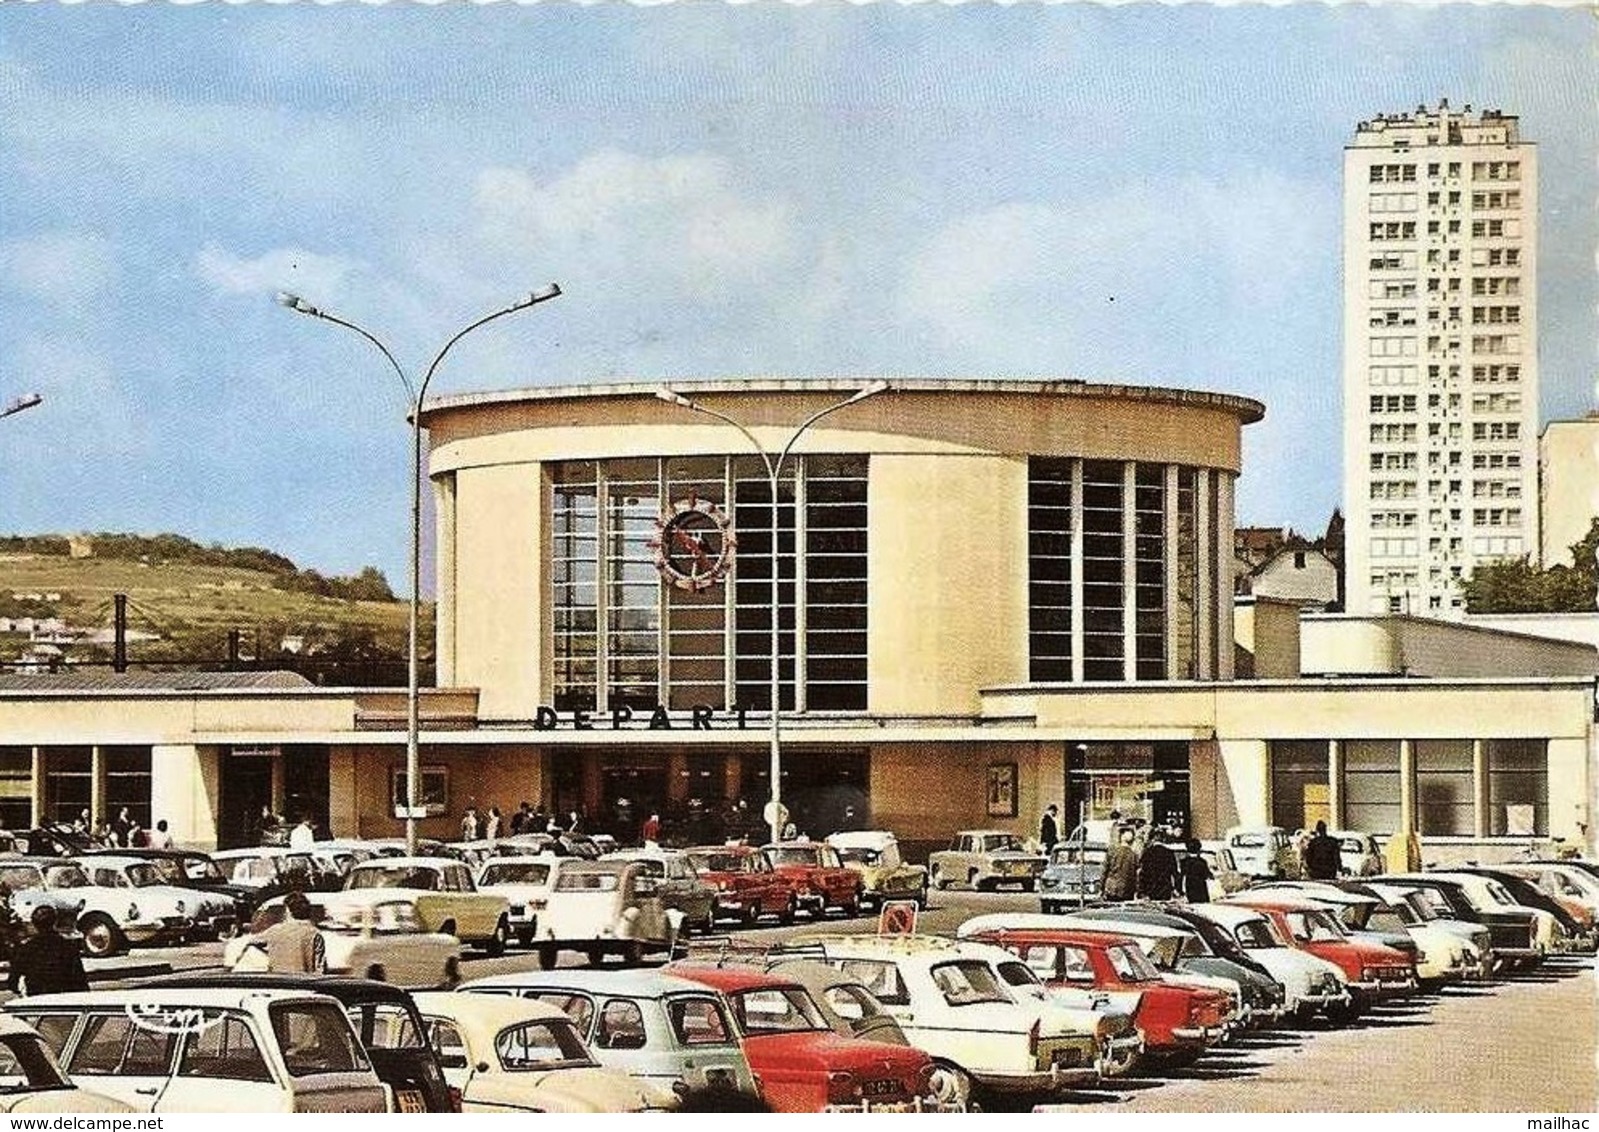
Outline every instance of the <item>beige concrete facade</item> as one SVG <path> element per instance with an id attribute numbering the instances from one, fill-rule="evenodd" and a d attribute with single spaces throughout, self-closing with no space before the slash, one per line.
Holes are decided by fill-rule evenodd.
<path id="1" fill-rule="evenodd" d="M 1539 492 L 1541 560 L 1543 566 L 1572 565 L 1571 547 L 1586 536 L 1594 519 L 1599 516 L 1599 412 L 1580 419 L 1548 422 L 1539 440 Z"/>

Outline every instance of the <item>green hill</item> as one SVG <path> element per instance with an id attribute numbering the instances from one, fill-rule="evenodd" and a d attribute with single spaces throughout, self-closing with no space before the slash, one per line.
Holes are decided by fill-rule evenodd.
<path id="1" fill-rule="evenodd" d="M 238 631 L 240 655 L 248 662 L 309 669 L 351 663 L 393 670 L 358 682 L 402 683 L 408 605 L 394 596 L 381 572 L 369 567 L 349 578 L 327 577 L 265 549 L 205 546 L 176 535 L 145 536 L 98 534 L 0 537 L 0 619 L 56 619 L 64 623 L 73 642 L 59 644 L 68 663 L 107 662 L 113 653 L 109 638 L 115 593 L 128 594 L 129 661 L 135 665 L 222 665 L 229 657 L 230 631 Z M 8 631 L 0 620 L 0 662 L 17 662 L 34 644 L 28 632 Z M 423 606 L 422 646 L 425 656 L 431 652 L 431 604 Z"/>

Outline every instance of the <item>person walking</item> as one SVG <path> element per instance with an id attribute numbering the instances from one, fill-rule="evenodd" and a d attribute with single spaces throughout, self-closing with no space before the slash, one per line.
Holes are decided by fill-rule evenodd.
<path id="1" fill-rule="evenodd" d="M 1154 901 L 1166 901 L 1172 899 L 1180 883 L 1176 856 L 1157 833 L 1152 835 L 1138 862 L 1137 893 L 1142 898 Z"/>
<path id="2" fill-rule="evenodd" d="M 496 840 L 501 836 L 502 816 L 497 806 L 491 806 L 486 820 L 484 824 L 484 837 L 490 840 Z"/>
<path id="3" fill-rule="evenodd" d="M 111 830 L 115 845 L 126 848 L 130 845 L 129 836 L 134 824 L 128 807 L 122 807 L 111 825 Z"/>
<path id="4" fill-rule="evenodd" d="M 652 812 L 643 824 L 641 832 L 642 842 L 646 848 L 654 848 L 658 847 L 661 825 L 661 821 L 658 813 Z"/>
<path id="5" fill-rule="evenodd" d="M 150 847 L 159 850 L 170 850 L 174 848 L 174 841 L 170 834 L 168 823 L 165 819 L 159 819 L 156 824 L 154 832 L 150 839 Z"/>
<path id="6" fill-rule="evenodd" d="M 1123 828 L 1118 833 L 1116 843 L 1110 847 L 1107 853 L 1102 884 L 1102 893 L 1105 900 L 1119 902 L 1130 900 L 1134 895 L 1140 859 L 1134 845 L 1134 834 L 1130 828 Z"/>
<path id="7" fill-rule="evenodd" d="M 89 990 L 88 982 L 77 943 L 62 936 L 57 929 L 57 910 L 53 905 L 41 904 L 32 911 L 30 919 L 34 934 L 17 946 L 12 954 L 7 986 L 12 992 L 33 995 L 46 993 Z"/>
<path id="8" fill-rule="evenodd" d="M 1326 822 L 1318 819 L 1314 833 L 1305 844 L 1302 853 L 1303 865 L 1309 880 L 1336 880 L 1341 870 L 1341 858 L 1338 840 L 1328 834 Z"/>
<path id="9" fill-rule="evenodd" d="M 1188 839 L 1185 844 L 1185 854 L 1179 864 L 1183 893 L 1187 901 L 1192 904 L 1207 903 L 1211 900 L 1209 884 L 1213 877 L 1213 873 L 1201 853 L 1201 843 L 1195 839 Z"/>
<path id="10" fill-rule="evenodd" d="M 479 819 L 475 805 L 468 805 L 461 821 L 461 841 L 470 842 L 478 840 L 479 834 Z"/>
<path id="11" fill-rule="evenodd" d="M 529 802 L 524 800 L 510 818 L 509 829 L 512 836 L 519 835 L 531 831 L 529 824 L 533 816 Z"/>
<path id="12" fill-rule="evenodd" d="M 314 910 L 309 898 L 301 891 L 288 893 L 283 902 L 290 916 L 259 935 L 258 942 L 266 951 L 268 970 L 275 973 L 318 974 L 326 971 L 325 943 L 319 930 L 312 921 Z"/>
<path id="13" fill-rule="evenodd" d="M 1059 839 L 1057 820 L 1058 807 L 1052 803 L 1046 807 L 1040 823 L 1040 829 L 1039 838 L 1043 853 L 1046 857 L 1050 856 Z"/>
<path id="14" fill-rule="evenodd" d="M 310 817 L 303 817 L 290 833 L 288 841 L 289 848 L 300 851 L 308 851 L 314 846 L 316 838 L 314 829 Z"/>

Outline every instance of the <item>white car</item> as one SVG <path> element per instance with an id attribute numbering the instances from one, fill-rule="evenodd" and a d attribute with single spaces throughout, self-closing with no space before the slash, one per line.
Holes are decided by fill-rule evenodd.
<path id="1" fill-rule="evenodd" d="M 74 1078 L 140 1112 L 385 1112 L 390 1093 L 374 1072 L 342 1006 L 330 997 L 298 991 L 147 987 L 138 989 L 63 993 L 12 999 L 3 1008 L 38 1031 Z"/>
<path id="2" fill-rule="evenodd" d="M 1142 1050 L 1142 1038 L 1127 1014 L 1073 1009 L 1056 1003 L 1031 971 L 1010 953 L 990 945 L 920 935 L 825 937 L 794 941 L 795 954 L 822 960 L 860 980 L 896 1019 L 910 1044 L 932 1056 L 935 1064 L 934 1090 L 940 1102 L 966 1107 L 977 1088 L 1010 1093 L 1039 1093 L 1097 1084 L 1102 1077 L 1124 1073 Z"/>
<path id="3" fill-rule="evenodd" d="M 476 869 L 475 882 L 479 891 L 501 895 L 508 901 L 510 932 L 525 947 L 532 944 L 540 915 L 547 905 L 556 872 L 562 860 L 572 860 L 548 854 L 532 855 L 497 855 L 486 858 Z"/>
<path id="4" fill-rule="evenodd" d="M 1191 905 L 1190 911 L 1222 926 L 1285 990 L 1285 1010 L 1304 1023 L 1318 1013 L 1347 1009 L 1350 1000 L 1346 977 L 1335 964 L 1293 946 L 1281 936 L 1271 919 L 1258 911 L 1239 905 L 1207 903 Z"/>
<path id="5" fill-rule="evenodd" d="M 1531 961 L 1533 965 L 1541 963 L 1544 957 L 1559 950 L 1565 933 L 1554 916 L 1545 910 L 1521 905 L 1502 884 L 1490 877 L 1469 872 L 1455 872 L 1440 869 L 1428 871 L 1424 876 L 1458 883 L 1477 907 L 1493 912 L 1514 912 L 1534 915 L 1536 922 L 1536 932 L 1533 943 L 1535 955 Z M 1403 877 L 1396 877 L 1396 881 L 1402 883 Z"/>
<path id="6" fill-rule="evenodd" d="M 135 945 L 158 945 L 184 942 L 194 929 L 194 894 L 160 884 L 157 872 L 148 862 L 139 862 L 143 867 L 131 876 L 122 869 L 103 862 L 98 868 L 88 858 L 71 862 L 83 870 L 90 884 L 73 890 L 84 902 L 77 922 L 85 953 L 92 957 L 114 956 Z"/>
<path id="7" fill-rule="evenodd" d="M 656 880 L 642 864 L 626 861 L 571 860 L 563 863 L 557 872 L 546 908 L 538 919 L 535 937 L 540 966 L 547 969 L 555 967 L 561 950 L 579 950 L 588 956 L 591 964 L 597 964 L 610 954 L 636 964 L 651 952 L 674 953 L 685 919 L 682 912 L 665 907 Z"/>
<path id="8" fill-rule="evenodd" d="M 84 869 L 92 885 L 120 889 L 136 889 L 138 897 L 164 909 L 182 910 L 192 921 L 190 931 L 196 936 L 209 939 L 225 938 L 237 932 L 237 907 L 232 897 L 224 893 L 170 883 L 171 870 L 143 857 L 95 854 L 74 859 Z"/>
<path id="9" fill-rule="evenodd" d="M 54 1052 L 33 1029 L 15 1017 L 0 1015 L 0 1114 L 131 1113 L 136 1109 L 110 1097 L 76 1086 L 61 1069 Z"/>
<path id="10" fill-rule="evenodd" d="M 220 868 L 228 882 L 253 889 L 272 888 L 280 892 L 287 888 L 308 888 L 316 880 L 320 871 L 312 854 L 283 847 L 260 847 L 218 851 L 211 854 L 211 858 Z"/>
<path id="11" fill-rule="evenodd" d="M 1304 881 L 1262 886 L 1267 891 L 1278 889 L 1294 892 L 1319 901 L 1337 910 L 1340 921 L 1351 932 L 1404 934 L 1416 944 L 1416 969 L 1418 981 L 1433 984 L 1463 979 L 1469 969 L 1479 964 L 1480 957 L 1469 943 L 1456 934 L 1417 922 L 1411 923 L 1396 907 L 1377 896 L 1348 891 L 1328 882 Z"/>
<path id="12" fill-rule="evenodd" d="M 414 996 L 449 1084 L 461 1093 L 463 1112 L 611 1113 L 636 1112 L 673 1107 L 674 1093 L 637 1081 L 624 1073 L 600 1067 L 569 1017 L 559 1008 L 540 1002 L 510 996 L 424 992 Z"/>
<path id="13" fill-rule="evenodd" d="M 461 941 L 451 935 L 426 931 L 411 899 L 380 890 L 369 891 L 310 894 L 314 917 L 324 942 L 327 973 L 373 978 L 407 988 L 431 988 L 451 985 L 459 979 Z M 224 945 L 223 964 L 230 969 L 248 969 L 251 952 L 262 952 L 259 934 L 288 917 L 283 897 L 264 902 L 251 923 L 249 933 L 230 940 Z"/>
<path id="14" fill-rule="evenodd" d="M 1339 842 L 1340 865 L 1341 871 L 1353 877 L 1364 878 L 1382 873 L 1385 868 L 1385 861 L 1373 835 L 1364 832 L 1344 830 L 1332 830 L 1327 834 Z"/>
<path id="15" fill-rule="evenodd" d="M 1230 850 L 1237 870 L 1247 876 L 1260 879 L 1294 878 L 1301 875 L 1302 867 L 1298 851 L 1287 831 L 1277 826 L 1261 826 L 1255 827 L 1235 826 L 1227 830 L 1224 839 L 1225 847 Z"/>
<path id="16" fill-rule="evenodd" d="M 22 923 L 27 923 L 34 908 L 48 904 L 58 911 L 58 926 L 75 925 L 85 905 L 86 897 L 84 891 L 90 884 L 88 877 L 76 863 L 59 858 L 20 858 L 0 859 L 0 883 L 9 894 L 11 910 Z"/>

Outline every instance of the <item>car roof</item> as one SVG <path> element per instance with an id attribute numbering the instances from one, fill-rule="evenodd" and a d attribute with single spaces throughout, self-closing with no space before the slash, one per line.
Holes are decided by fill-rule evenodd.
<path id="1" fill-rule="evenodd" d="M 449 857 L 376 857 L 356 864 L 352 869 L 373 869 L 465 867 L 466 863 L 458 859 Z"/>
<path id="2" fill-rule="evenodd" d="M 967 829 L 958 831 L 956 836 L 979 836 L 1002 835 L 1020 838 L 1022 835 L 1007 830 L 991 828 L 981 828 L 977 829 Z"/>
<path id="3" fill-rule="evenodd" d="M 802 936 L 790 941 L 795 949 L 792 953 L 796 958 L 806 957 L 808 947 L 816 947 L 829 957 L 896 958 L 912 958 L 929 961 L 954 958 L 1013 959 L 1009 953 L 978 941 L 923 934 L 881 935 Z"/>
<path id="4" fill-rule="evenodd" d="M 831 834 L 824 840 L 838 848 L 863 848 L 876 849 L 897 841 L 896 834 L 886 831 L 850 831 Z"/>
<path id="5" fill-rule="evenodd" d="M 770 973 L 760 968 L 742 965 L 720 965 L 690 961 L 670 964 L 670 970 L 688 980 L 704 984 L 729 994 L 755 989 L 803 988 L 803 984 L 794 979 Z"/>
<path id="6" fill-rule="evenodd" d="M 451 992 L 425 991 L 412 993 L 412 997 L 419 1011 L 425 1015 L 441 1016 L 455 1022 L 460 1028 L 471 1031 L 483 1039 L 490 1040 L 505 1028 L 523 1023 L 556 1020 L 568 1022 L 569 1016 L 558 1007 L 534 1000 L 502 995 L 464 995 Z"/>
<path id="7" fill-rule="evenodd" d="M 826 845 L 826 841 L 819 841 L 802 838 L 764 844 L 761 848 L 765 850 L 794 849 L 815 849 Z"/>
<path id="8" fill-rule="evenodd" d="M 1191 925 L 1181 928 L 1151 924 L 1133 920 L 1103 919 L 1073 919 L 1068 916 L 1059 918 L 1081 926 L 1080 930 L 1144 938 L 1173 938 L 1196 935 L 1198 930 Z"/>
<path id="9" fill-rule="evenodd" d="M 702 983 L 662 972 L 658 969 L 611 970 L 590 968 L 564 968 L 546 971 L 531 971 L 482 977 L 463 983 L 461 989 L 486 988 L 548 988 L 604 994 L 611 993 L 647 997 L 690 991 L 703 992 L 707 989 Z"/>
<path id="10" fill-rule="evenodd" d="M 74 861 L 82 861 L 91 860 L 97 864 L 115 867 L 129 865 L 137 863 L 147 863 L 147 859 L 115 852 L 103 852 L 94 854 L 88 854 L 67 859 Z"/>
<path id="11" fill-rule="evenodd" d="M 207 971 L 165 975 L 142 982 L 139 987 L 126 993 L 172 988 L 226 991 L 275 991 L 314 992 L 328 995 L 347 1005 L 367 1003 L 412 1003 L 412 995 L 403 989 L 382 981 L 342 976 L 264 972 Z"/>
<path id="12" fill-rule="evenodd" d="M 1328 901 L 1308 895 L 1298 894 L 1292 891 L 1247 889 L 1240 892 L 1232 894 L 1224 898 L 1225 902 L 1257 907 L 1268 907 L 1286 911 L 1294 911 L 1327 910 Z"/>
<path id="13" fill-rule="evenodd" d="M 1223 904 L 1211 902 L 1203 904 L 1191 906 L 1192 912 L 1228 926 L 1235 926 L 1245 921 L 1263 918 L 1262 910 L 1243 904 Z"/>
<path id="14" fill-rule="evenodd" d="M 750 854 L 762 852 L 760 847 L 739 843 L 731 844 L 690 846 L 684 849 L 683 853 L 695 853 L 699 854 L 722 853 Z"/>
<path id="15" fill-rule="evenodd" d="M 283 857 L 294 855 L 307 855 L 307 851 L 280 846 L 260 846 L 217 851 L 211 855 L 214 860 L 248 858 Z"/>
<path id="16" fill-rule="evenodd" d="M 313 996 L 334 997 L 316 983 L 309 982 L 300 987 L 269 985 L 236 985 L 209 977 L 205 982 L 156 984 L 152 981 L 135 988 L 52 993 L 11 999 L 5 1004 L 7 1009 L 75 1005 L 117 1007 L 176 1005 L 221 1008 L 243 1008 L 260 1001 L 273 1002 L 302 999 Z"/>

